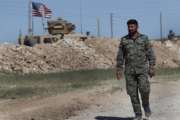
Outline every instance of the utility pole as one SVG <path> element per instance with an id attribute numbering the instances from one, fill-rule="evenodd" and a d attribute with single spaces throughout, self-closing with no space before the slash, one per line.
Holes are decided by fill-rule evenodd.
<path id="1" fill-rule="evenodd" d="M 162 20 L 163 22 L 162 13 L 161 11 L 160 14 L 160 38 L 162 42 L 163 40 L 163 25 Z"/>
<path id="2" fill-rule="evenodd" d="M 28 33 L 30 37 L 32 34 L 32 0 L 29 0 L 28 9 L 29 9 L 28 12 Z"/>
<path id="3" fill-rule="evenodd" d="M 82 35 L 83 33 L 83 23 L 82 10 L 82 0 L 80 0 L 80 29 Z"/>
<path id="4" fill-rule="evenodd" d="M 101 19 L 97 18 L 97 36 L 100 37 L 101 36 L 100 31 L 100 20 Z"/>
<path id="5" fill-rule="evenodd" d="M 114 36 L 113 25 L 113 13 L 110 13 L 110 26 L 111 38 L 115 37 Z"/>

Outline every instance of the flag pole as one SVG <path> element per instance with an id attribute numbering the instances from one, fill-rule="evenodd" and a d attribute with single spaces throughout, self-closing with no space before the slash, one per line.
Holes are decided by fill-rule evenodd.
<path id="1" fill-rule="evenodd" d="M 45 28 L 44 17 L 44 13 L 43 16 L 41 18 L 42 20 L 43 32 L 45 35 Z"/>
<path id="2" fill-rule="evenodd" d="M 45 33 L 45 25 L 44 21 L 45 17 L 45 14 L 44 5 L 42 9 L 43 9 L 41 20 L 42 20 L 43 33 L 44 35 Z"/>
<path id="3" fill-rule="evenodd" d="M 32 28 L 32 0 L 29 0 L 29 4 L 28 7 L 29 9 L 28 14 L 29 12 L 28 17 L 28 24 L 29 22 L 28 29 L 28 33 L 31 37 L 32 33 L 33 35 L 32 31 L 33 33 Z"/>

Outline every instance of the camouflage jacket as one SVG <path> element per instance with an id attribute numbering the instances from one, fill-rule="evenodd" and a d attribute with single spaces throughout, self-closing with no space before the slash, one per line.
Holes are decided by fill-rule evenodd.
<path id="1" fill-rule="evenodd" d="M 136 40 L 131 39 L 129 35 L 126 36 L 121 39 L 121 42 L 119 46 L 119 49 L 117 57 L 117 69 L 121 69 L 122 70 L 125 63 L 125 73 L 134 74 L 138 74 L 146 72 L 148 72 L 149 65 L 150 66 L 154 66 L 156 61 L 154 52 L 152 48 L 152 46 L 147 36 L 142 34 L 139 34 Z"/>

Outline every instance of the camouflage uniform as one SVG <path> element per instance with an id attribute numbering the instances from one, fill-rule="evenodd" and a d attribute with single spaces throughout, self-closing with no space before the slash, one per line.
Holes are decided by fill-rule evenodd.
<path id="1" fill-rule="evenodd" d="M 141 107 L 139 97 L 138 92 L 140 92 L 143 107 L 148 106 L 149 106 L 150 85 L 148 78 L 148 74 L 149 68 L 155 65 L 155 56 L 153 51 L 152 46 L 147 36 L 142 34 L 139 34 L 136 40 L 134 40 L 128 35 L 122 38 L 120 43 L 119 48 L 117 59 L 117 69 L 122 70 L 123 68 L 124 63 L 125 65 L 125 75 L 127 92 L 131 99 L 132 104 L 134 111 L 136 115 L 142 115 Z"/>

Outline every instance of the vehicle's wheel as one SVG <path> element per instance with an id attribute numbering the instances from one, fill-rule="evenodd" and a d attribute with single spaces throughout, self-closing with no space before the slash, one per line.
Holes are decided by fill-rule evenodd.
<path id="1" fill-rule="evenodd" d="M 38 41 L 36 40 L 29 40 L 29 45 L 32 47 L 36 45 L 37 43 L 38 45 Z"/>
<path id="2" fill-rule="evenodd" d="M 64 39 L 64 34 L 62 33 L 60 33 L 61 37 L 60 35 L 60 39 Z"/>

